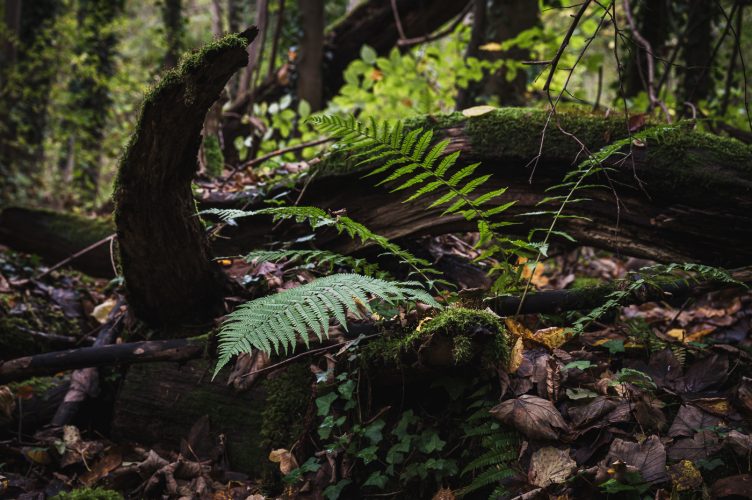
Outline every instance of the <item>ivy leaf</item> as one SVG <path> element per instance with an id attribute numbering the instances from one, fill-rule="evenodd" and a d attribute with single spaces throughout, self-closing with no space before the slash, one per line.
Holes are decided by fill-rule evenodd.
<path id="1" fill-rule="evenodd" d="M 318 416 L 324 416 L 329 414 L 332 403 L 338 398 L 335 392 L 331 392 L 327 394 L 316 399 L 317 413 Z"/>
<path id="2" fill-rule="evenodd" d="M 384 489 L 388 481 L 388 477 L 380 472 L 381 471 L 376 471 L 369 476 L 367 480 L 363 483 L 363 487 L 369 486 L 373 486 L 380 489 Z"/>

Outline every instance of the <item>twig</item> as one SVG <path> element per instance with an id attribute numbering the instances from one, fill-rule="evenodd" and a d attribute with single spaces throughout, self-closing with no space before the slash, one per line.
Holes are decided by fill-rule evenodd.
<path id="1" fill-rule="evenodd" d="M 573 20 L 567 32 L 554 57 L 551 61 L 551 67 L 545 83 L 543 87 L 544 91 L 548 92 L 552 80 L 560 59 L 569 43 L 574 32 L 582 17 L 591 3 L 591 0 L 587 0 L 582 3 L 578 12 L 574 15 Z"/>
<path id="2" fill-rule="evenodd" d="M 649 41 L 641 35 L 638 29 L 631 10 L 630 0 L 624 0 L 624 8 L 626 16 L 634 37 L 644 50 L 646 59 L 648 72 L 646 85 L 650 102 L 649 107 L 650 111 L 655 106 L 660 107 L 665 115 L 667 123 L 671 123 L 671 117 L 665 104 L 658 99 L 655 90 L 655 72 L 654 59 L 652 53 L 652 47 Z"/>
<path id="3" fill-rule="evenodd" d="M 738 11 L 736 21 L 736 33 L 733 50 L 730 59 L 726 77 L 725 88 L 720 109 L 720 115 L 725 116 L 728 108 L 731 88 L 734 80 L 734 72 L 738 55 L 740 48 L 740 42 L 743 24 L 743 15 L 744 7 L 742 4 Z"/>
<path id="4" fill-rule="evenodd" d="M 334 139 L 328 138 L 324 138 L 302 143 L 297 145 L 279 149 L 262 156 L 246 162 L 235 167 L 225 178 L 219 186 L 220 189 L 225 186 L 234 175 L 240 171 L 262 163 L 274 157 L 301 150 L 310 147 L 316 146 L 328 142 L 330 142 Z"/>
<path id="5" fill-rule="evenodd" d="M 405 39 L 405 38 L 398 39 L 397 45 L 401 47 L 408 47 L 437 40 L 452 33 L 465 17 L 471 9 L 473 2 L 468 2 L 467 4 L 452 23 L 448 27 L 433 34 L 426 35 L 419 37 Z"/>
<path id="6" fill-rule="evenodd" d="M 405 31 L 402 25 L 399 13 L 397 4 L 397 0 L 391 0 L 391 5 L 394 18 L 398 33 L 400 39 L 406 39 Z"/>

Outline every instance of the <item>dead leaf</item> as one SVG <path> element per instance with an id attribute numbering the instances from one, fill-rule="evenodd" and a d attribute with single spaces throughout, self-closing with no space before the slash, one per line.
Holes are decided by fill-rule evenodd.
<path id="1" fill-rule="evenodd" d="M 702 429 L 719 425 L 721 423 L 720 419 L 705 412 L 694 406 L 684 404 L 680 408 L 667 434 L 672 437 L 689 437 L 693 436 L 695 432 Z"/>
<path id="2" fill-rule="evenodd" d="M 13 419 L 13 415 L 16 405 L 15 395 L 8 386 L 2 385 L 4 386 L 0 386 L 0 427 L 9 424 Z"/>
<path id="3" fill-rule="evenodd" d="M 116 304 L 117 302 L 114 298 L 110 298 L 95 307 L 91 314 L 101 325 L 107 322 L 110 313 Z"/>
<path id="4" fill-rule="evenodd" d="M 94 464 L 91 469 L 80 476 L 80 481 L 86 486 L 91 486 L 117 468 L 122 464 L 122 454 L 117 450 L 112 450 Z"/>
<path id="5" fill-rule="evenodd" d="M 12 291 L 10 285 L 10 284 L 6 278 L 0 273 L 0 293 L 9 293 Z"/>
<path id="6" fill-rule="evenodd" d="M 271 451 L 268 457 L 270 461 L 280 464 L 280 471 L 283 475 L 287 475 L 294 469 L 298 468 L 297 462 L 294 456 L 286 449 L 278 449 Z"/>
<path id="7" fill-rule="evenodd" d="M 628 122 L 629 132 L 633 133 L 638 131 L 643 128 L 647 121 L 647 114 L 643 113 L 639 113 L 637 114 L 632 114 L 629 118 Z"/>
<path id="8" fill-rule="evenodd" d="M 729 446 L 736 454 L 746 458 L 752 455 L 752 436 L 740 432 L 736 430 L 731 430 L 725 439 L 724 444 Z"/>
<path id="9" fill-rule="evenodd" d="M 702 474 L 700 472 L 690 460 L 683 460 L 669 467 L 669 474 L 672 483 L 677 492 L 695 490 L 701 486 L 703 482 Z"/>
<path id="10" fill-rule="evenodd" d="M 456 497 L 453 492 L 450 488 L 444 488 L 442 487 L 436 492 L 432 498 L 432 500 L 455 500 Z"/>
<path id="11" fill-rule="evenodd" d="M 712 498 L 721 498 L 728 497 L 745 498 L 749 499 L 752 498 L 752 474 L 743 474 L 724 478 L 715 482 L 711 488 Z"/>
<path id="12" fill-rule="evenodd" d="M 684 377 L 684 392 L 696 393 L 721 384 L 726 380 L 729 366 L 728 358 L 724 355 L 717 354 L 713 354 L 705 358 L 694 362 L 686 371 Z"/>
<path id="13" fill-rule="evenodd" d="M 462 110 L 462 114 L 466 117 L 477 117 L 495 110 L 496 108 L 492 106 L 484 105 L 476 106 Z"/>
<path id="14" fill-rule="evenodd" d="M 531 439 L 548 439 L 553 440 L 558 439 L 562 432 L 567 432 L 568 428 L 560 413 L 551 402 L 533 395 L 523 395 L 518 398 L 505 401 L 490 410 L 492 415 L 507 425 L 511 425 Z"/>
<path id="15" fill-rule="evenodd" d="M 666 469 L 666 452 L 663 444 L 658 436 L 652 435 L 642 443 L 631 442 L 620 439 L 615 439 L 612 443 L 606 459 L 609 465 L 616 460 L 622 461 L 628 465 L 636 467 L 641 473 L 643 480 L 650 483 L 662 482 L 667 480 Z"/>
<path id="16" fill-rule="evenodd" d="M 529 339 L 546 346 L 551 350 L 559 348 L 573 336 L 573 330 L 568 328 L 558 327 L 551 327 L 535 331 Z"/>
<path id="17" fill-rule="evenodd" d="M 528 474 L 528 480 L 530 484 L 543 488 L 553 484 L 561 484 L 565 482 L 576 468 L 576 463 L 570 456 L 570 448 L 560 449 L 552 447 L 544 447 L 533 453 Z"/>
<path id="18" fill-rule="evenodd" d="M 694 434 L 693 438 L 685 438 L 677 440 L 670 448 L 668 454 L 669 458 L 673 460 L 683 460 L 685 459 L 695 461 L 701 459 L 706 459 L 716 454 L 721 448 L 721 444 L 718 437 L 714 432 L 707 430 L 703 430 Z"/>
<path id="19" fill-rule="evenodd" d="M 508 373 L 516 373 L 522 363 L 523 359 L 524 344 L 522 338 L 518 337 L 515 342 L 511 350 L 507 369 Z"/>
<path id="20" fill-rule="evenodd" d="M 617 403 L 611 399 L 604 396 L 598 396 L 592 401 L 584 406 L 570 407 L 568 413 L 575 427 L 580 428 L 593 422 L 610 412 L 617 407 Z"/>

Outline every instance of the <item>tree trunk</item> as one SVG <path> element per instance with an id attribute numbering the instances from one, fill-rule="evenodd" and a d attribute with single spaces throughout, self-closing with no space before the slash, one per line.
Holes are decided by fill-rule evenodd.
<path id="1" fill-rule="evenodd" d="M 153 325 L 172 326 L 203 323 L 211 320 L 221 308 L 225 279 L 219 268 L 209 260 L 209 249 L 204 230 L 196 213 L 190 182 L 197 171 L 197 160 L 204 117 L 233 73 L 247 64 L 246 48 L 259 31 L 253 28 L 239 35 L 229 35 L 208 45 L 184 61 L 180 67 L 167 73 L 157 87 L 145 97 L 137 129 L 120 164 L 114 197 L 118 242 L 123 273 L 126 283 L 129 303 L 138 317 Z"/>
<path id="2" fill-rule="evenodd" d="M 478 58 L 480 54 L 480 45 L 484 43 L 486 27 L 487 0 L 473 0 L 473 8 L 471 37 L 467 46 L 465 55 L 466 59 L 471 57 Z M 465 109 L 473 106 L 477 96 L 478 86 L 476 82 L 468 82 L 467 88 L 460 88 L 457 95 L 455 109 L 460 110 Z"/>
<path id="3" fill-rule="evenodd" d="M 53 25 L 61 7 L 58 0 L 41 0 L 17 3 L 11 0 L 6 2 L 6 15 L 12 18 L 6 20 L 15 23 L 17 44 L 5 44 L 4 49 L 16 60 L 16 65 L 7 65 L 2 69 L 0 79 L 0 153 L 0 205 L 25 194 L 18 186 L 17 178 L 27 179 L 27 185 L 34 185 L 38 179 L 43 152 L 43 143 L 47 122 L 47 106 L 51 84 L 57 70 L 57 56 L 52 48 L 54 41 Z"/>
<path id="4" fill-rule="evenodd" d="M 162 15 L 165 32 L 165 36 L 167 48 L 165 56 L 165 67 L 169 69 L 177 66 L 179 58 L 184 50 L 184 24 L 182 10 L 181 0 L 164 0 L 162 7 Z"/>
<path id="5" fill-rule="evenodd" d="M 68 158 L 76 158 L 72 163 L 73 168 L 70 174 L 78 195 L 84 203 L 91 204 L 95 201 L 97 195 L 102 145 L 107 118 L 107 111 L 111 103 L 109 80 L 114 75 L 113 53 L 117 40 L 111 27 L 124 6 L 124 0 L 81 0 L 78 5 L 77 17 L 78 36 L 76 51 L 79 56 L 87 56 L 75 69 L 69 88 L 72 98 L 68 111 L 69 117 L 63 125 L 65 138 L 69 143 L 69 149 L 60 164 L 68 164 Z"/>
<path id="6" fill-rule="evenodd" d="M 685 102 L 694 104 L 710 97 L 712 86 L 712 73 L 709 66 L 713 65 L 712 56 L 712 48 L 713 42 L 712 25 L 717 6 L 715 2 L 703 0 L 688 0 L 687 34 L 683 49 L 684 71 L 681 83 L 680 96 L 682 101 L 678 103 L 678 108 L 684 112 Z"/>
<path id="7" fill-rule="evenodd" d="M 656 63 L 656 68 L 664 67 L 660 64 L 659 58 L 665 57 L 665 45 L 671 33 L 670 24 L 670 4 L 664 0 L 643 0 L 634 4 L 636 12 L 634 13 L 639 31 L 643 38 L 649 42 L 653 52 L 652 56 Z M 648 56 L 639 44 L 633 41 L 629 48 L 631 54 L 625 69 L 624 92 L 627 97 L 634 97 L 641 91 L 647 92 L 647 81 L 648 69 L 647 60 Z M 668 65 L 663 71 L 671 71 Z"/>
<path id="8" fill-rule="evenodd" d="M 321 109 L 323 105 L 323 75 L 322 71 L 324 32 L 325 24 L 323 0 L 299 0 L 299 8 L 302 21 L 302 28 L 303 34 L 301 42 L 301 47 L 298 65 L 298 79 L 297 86 L 299 99 L 307 101 L 313 112 Z"/>

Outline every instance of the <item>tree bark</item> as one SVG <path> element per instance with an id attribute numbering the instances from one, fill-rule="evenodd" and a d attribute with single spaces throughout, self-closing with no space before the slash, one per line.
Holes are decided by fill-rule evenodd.
<path id="1" fill-rule="evenodd" d="M 321 70 L 323 58 L 325 20 L 324 15 L 324 0 L 299 0 L 299 8 L 302 21 L 302 28 L 303 34 L 301 42 L 301 47 L 298 65 L 298 81 L 297 86 L 299 99 L 307 101 L 313 111 L 319 111 L 323 105 L 323 74 Z"/>
<path id="2" fill-rule="evenodd" d="M 153 325 L 172 326 L 203 323 L 211 320 L 221 309 L 226 280 L 220 270 L 209 258 L 210 253 L 204 230 L 195 214 L 196 210 L 191 188 L 191 181 L 197 170 L 197 160 L 204 117 L 233 73 L 247 64 L 246 48 L 259 31 L 254 27 L 239 35 L 230 35 L 212 43 L 184 61 L 180 67 L 167 73 L 157 87 L 145 98 L 138 126 L 120 164 L 114 197 L 118 243 L 123 274 L 125 278 L 129 303 L 137 317 Z"/>

